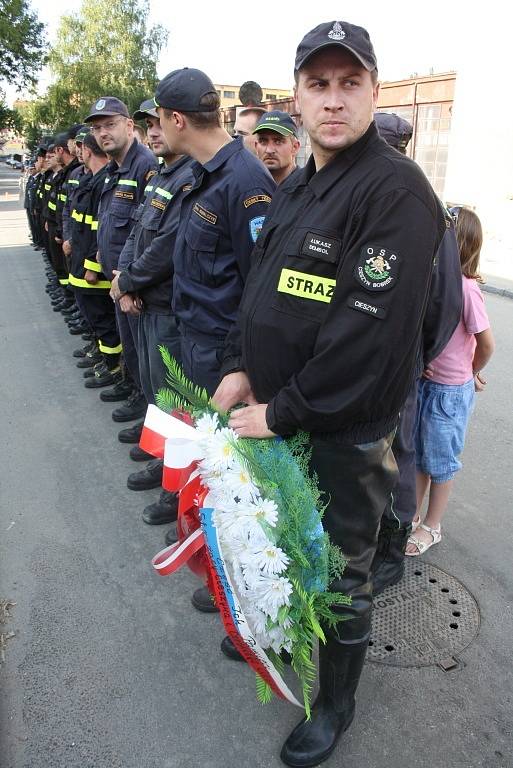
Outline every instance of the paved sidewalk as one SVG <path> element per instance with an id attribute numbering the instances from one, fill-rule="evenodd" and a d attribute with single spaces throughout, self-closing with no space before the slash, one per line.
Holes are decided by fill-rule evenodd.
<path id="1" fill-rule="evenodd" d="M 137 468 L 116 438 L 119 427 L 110 418 L 112 407 L 99 401 L 98 392 L 85 389 L 71 354 L 77 343 L 68 333 L 60 315 L 52 312 L 45 292 L 42 257 L 28 246 L 23 213 L 0 208 L 0 357 L 0 421 L 2 428 L 0 467 L 0 597 L 16 602 L 6 629 L 16 634 L 7 644 L 5 663 L 0 666 L 0 767 L 11 768 L 280 768 L 279 750 L 300 712 L 277 700 L 262 708 L 256 701 L 253 676 L 245 665 L 228 661 L 218 650 L 223 633 L 217 616 L 198 614 L 188 602 L 198 582 L 187 569 L 164 579 L 153 574 L 149 560 L 162 546 L 165 527 L 148 527 L 140 519 L 142 508 L 156 498 L 157 492 L 133 493 L 126 488 L 126 475 Z M 372 663 L 365 667 L 359 692 L 357 719 L 327 764 L 328 768 L 512 768 L 513 528 L 510 523 L 513 493 L 513 412 L 510 393 L 513 368 L 512 302 L 490 293 L 486 299 L 497 342 L 497 352 L 487 371 L 488 391 L 479 397 L 464 458 L 464 469 L 457 482 L 440 543 L 425 558 L 460 579 L 475 596 L 481 609 L 481 630 L 475 642 L 460 655 L 461 667 L 445 674 L 439 667 L 404 669 Z"/>

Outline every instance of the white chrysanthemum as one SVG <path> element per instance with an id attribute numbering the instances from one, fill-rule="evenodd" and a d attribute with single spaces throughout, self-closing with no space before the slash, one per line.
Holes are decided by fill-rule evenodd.
<path id="1" fill-rule="evenodd" d="M 253 608 L 252 610 L 248 610 L 245 614 L 247 621 L 249 626 L 252 630 L 257 636 L 265 636 L 266 630 L 267 616 L 261 611 L 257 609 Z"/>
<path id="2" fill-rule="evenodd" d="M 281 627 L 277 626 L 265 631 L 265 635 L 268 643 L 268 647 L 271 647 L 278 655 L 283 648 L 290 652 L 291 650 L 291 640 L 286 636 Z"/>
<path id="3" fill-rule="evenodd" d="M 275 527 L 278 519 L 278 508 L 274 501 L 269 500 L 258 497 L 254 497 L 248 505 L 244 509 L 242 513 L 248 517 L 253 518 L 258 522 L 265 522 L 272 527 Z"/>
<path id="4" fill-rule="evenodd" d="M 203 433 L 206 435 L 213 435 L 219 428 L 218 414 L 214 412 L 213 414 L 204 414 L 197 420 L 195 425 L 197 430 L 201 433 Z"/>
<path id="5" fill-rule="evenodd" d="M 282 549 L 269 542 L 263 547 L 253 550 L 251 561 L 251 567 L 260 570 L 265 576 L 273 576 L 281 573 L 286 569 L 289 562 L 289 558 Z"/>
<path id="6" fill-rule="evenodd" d="M 201 441 L 205 451 L 205 455 L 200 466 L 200 471 L 206 474 L 216 472 L 225 472 L 234 465 L 235 457 L 235 451 L 233 442 L 239 438 L 232 429 L 224 428 L 217 431 L 206 439 Z"/>
<path id="7" fill-rule="evenodd" d="M 255 601 L 255 606 L 270 616 L 273 621 L 276 621 L 279 609 L 283 606 L 290 604 L 290 595 L 293 591 L 293 587 L 289 580 L 283 577 L 273 578 L 269 578 L 261 576 L 253 586 L 251 591 Z"/>
<path id="8" fill-rule="evenodd" d="M 250 473 L 242 466 L 237 462 L 235 462 L 226 472 L 224 476 L 224 481 L 229 493 L 243 502 L 249 502 L 258 495 L 258 490 L 252 480 Z"/>

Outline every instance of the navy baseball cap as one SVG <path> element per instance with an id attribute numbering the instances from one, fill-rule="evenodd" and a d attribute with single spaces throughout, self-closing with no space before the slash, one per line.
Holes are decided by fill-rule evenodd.
<path id="1" fill-rule="evenodd" d="M 138 110 L 134 113 L 133 118 L 135 120 L 143 120 L 145 117 L 150 116 L 158 118 L 158 114 L 156 110 L 155 101 L 153 98 L 142 101 L 140 105 Z"/>
<path id="2" fill-rule="evenodd" d="M 209 106 L 205 106 L 200 103 L 202 98 L 210 94 L 218 95 L 214 85 L 208 76 L 200 70 L 191 68 L 184 68 L 170 72 L 160 81 L 157 87 L 154 102 L 156 106 L 181 112 L 206 112 L 218 110 L 219 100 Z"/>
<path id="3" fill-rule="evenodd" d="M 377 60 L 368 32 L 363 28 L 346 22 L 332 21 L 320 24 L 304 36 L 297 49 L 294 70 L 298 71 L 312 55 L 330 46 L 339 46 L 353 54 L 369 72 L 377 68 Z"/>
<path id="4" fill-rule="evenodd" d="M 84 125 L 79 131 L 78 131 L 75 138 L 75 142 L 78 143 L 82 143 L 85 136 L 89 134 L 90 132 L 89 126 Z"/>
<path id="5" fill-rule="evenodd" d="M 404 149 L 408 144 L 412 136 L 413 128 L 411 124 L 407 121 L 394 113 L 378 112 L 374 114 L 374 119 L 380 136 L 390 145 L 396 148 Z"/>
<path id="6" fill-rule="evenodd" d="M 78 132 L 84 127 L 83 124 L 75 124 L 69 128 L 67 132 L 68 138 L 69 139 L 75 139 Z"/>
<path id="7" fill-rule="evenodd" d="M 285 136 L 293 136 L 297 137 L 297 127 L 292 118 L 288 113 L 278 110 L 274 110 L 265 113 L 258 121 L 252 134 L 254 134 L 262 130 L 271 130 Z"/>
<path id="8" fill-rule="evenodd" d="M 130 117 L 127 106 L 120 100 L 115 97 L 105 96 L 97 100 L 92 106 L 90 110 L 90 114 L 84 119 L 84 122 L 88 122 L 95 118 L 100 117 L 120 115 L 128 118 Z"/>

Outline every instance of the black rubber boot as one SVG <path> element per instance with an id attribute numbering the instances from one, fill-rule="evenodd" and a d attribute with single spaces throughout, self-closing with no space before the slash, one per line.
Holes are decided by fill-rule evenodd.
<path id="1" fill-rule="evenodd" d="M 192 604 L 199 612 L 214 613 L 219 612 L 219 608 L 215 605 L 213 596 L 210 593 L 206 587 L 202 587 L 195 590 L 191 599 Z"/>
<path id="2" fill-rule="evenodd" d="M 133 382 L 123 379 L 115 385 L 111 390 L 106 390 L 100 394 L 100 399 L 105 402 L 114 402 L 125 401 L 129 397 L 133 390 Z"/>
<path id="3" fill-rule="evenodd" d="M 397 523 L 383 516 L 378 538 L 378 546 L 371 567 L 371 576 L 373 587 L 373 595 L 375 596 L 383 592 L 386 587 L 391 586 L 399 582 L 404 574 L 405 552 L 412 525 L 398 527 Z"/>
<path id="4" fill-rule="evenodd" d="M 151 454 L 150 454 L 139 447 L 139 445 L 134 445 L 129 452 L 129 456 L 132 461 L 137 462 L 141 462 L 145 461 L 146 462 L 151 460 L 155 457 Z"/>
<path id="5" fill-rule="evenodd" d="M 124 404 L 113 411 L 112 418 L 115 422 L 124 422 L 138 419 L 146 415 L 148 404 L 143 394 L 137 390 L 133 390 L 133 391 Z"/>
<path id="6" fill-rule="evenodd" d="M 327 644 L 319 643 L 319 693 L 312 707 L 310 720 L 304 719 L 292 732 L 284 744 L 280 756 L 283 762 L 293 768 L 312 768 L 327 759 L 334 750 L 341 735 L 351 724 L 354 717 L 355 705 L 355 694 L 363 666 L 368 643 L 368 637 L 363 641 L 346 643 L 340 641 L 335 633 L 326 630 Z"/>
<path id="7" fill-rule="evenodd" d="M 132 490 L 137 491 L 148 490 L 162 486 L 163 465 L 163 461 L 159 459 L 154 459 L 149 462 L 146 468 L 142 471 L 130 474 L 127 480 L 127 487 Z"/>
<path id="8" fill-rule="evenodd" d="M 163 490 L 160 495 L 158 502 L 150 505 L 144 509 L 142 516 L 143 521 L 150 525 L 158 525 L 176 522 L 178 510 L 178 498 L 177 494 Z"/>
<path id="9" fill-rule="evenodd" d="M 121 430 L 118 434 L 118 440 L 123 443 L 130 444 L 138 444 L 141 436 L 144 423 L 145 422 L 141 421 L 129 428 Z"/>

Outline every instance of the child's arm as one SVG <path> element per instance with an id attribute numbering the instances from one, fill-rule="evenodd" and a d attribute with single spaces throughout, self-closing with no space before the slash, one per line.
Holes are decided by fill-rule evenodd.
<path id="1" fill-rule="evenodd" d="M 473 361 L 473 368 L 476 391 L 482 391 L 487 382 L 480 377 L 480 372 L 489 361 L 492 356 L 495 349 L 495 344 L 492 332 L 490 328 L 479 333 L 475 333 L 476 345 Z"/>

